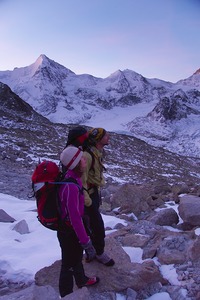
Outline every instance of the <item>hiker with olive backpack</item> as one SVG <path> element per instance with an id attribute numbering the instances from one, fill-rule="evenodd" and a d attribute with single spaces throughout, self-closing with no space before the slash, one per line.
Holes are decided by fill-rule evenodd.
<path id="1" fill-rule="evenodd" d="M 103 152 L 104 146 L 108 145 L 109 141 L 109 134 L 105 129 L 101 128 L 94 128 L 88 131 L 83 127 L 79 126 L 73 128 L 69 130 L 67 145 L 73 145 L 77 147 L 82 147 L 84 152 L 84 156 L 86 159 L 86 167 L 81 177 L 84 189 L 84 197 L 85 207 L 84 218 L 86 221 L 86 226 L 89 230 L 88 231 L 94 247 L 96 251 L 96 257 L 97 261 L 98 261 L 106 266 L 113 266 L 115 263 L 113 259 L 109 257 L 107 253 L 104 251 L 105 245 L 105 232 L 104 223 L 101 214 L 99 210 L 101 203 L 101 199 L 100 188 L 105 184 L 103 175 L 104 167 L 102 161 Z"/>

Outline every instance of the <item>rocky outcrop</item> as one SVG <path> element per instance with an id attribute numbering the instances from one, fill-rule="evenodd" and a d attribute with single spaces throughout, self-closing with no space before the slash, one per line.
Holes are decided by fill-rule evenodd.
<path id="1" fill-rule="evenodd" d="M 181 90 L 174 92 L 174 94 L 169 98 L 170 97 L 165 97 L 159 101 L 159 102 L 152 111 L 147 116 L 148 118 L 156 120 L 162 122 L 169 121 L 182 120 L 180 119 L 185 118 L 190 114 L 196 114 L 196 115 L 200 114 L 200 111 L 194 109 L 187 105 L 188 99 L 187 95 Z"/>
<path id="2" fill-rule="evenodd" d="M 146 286 L 160 282 L 165 285 L 167 282 L 160 273 L 158 268 L 153 261 L 146 261 L 141 264 L 137 263 L 132 263 L 129 257 L 118 242 L 113 238 L 109 236 L 106 240 L 106 250 L 109 255 L 113 257 L 115 261 L 115 265 L 110 268 L 104 266 L 96 261 L 89 263 L 84 263 L 85 272 L 90 276 L 97 276 L 101 278 L 99 284 L 91 288 L 97 293 L 112 292 L 110 291 L 121 292 L 129 288 L 138 291 L 142 289 L 146 284 Z M 36 274 L 35 279 L 37 285 L 49 285 L 53 286 L 58 291 L 58 285 L 55 278 L 59 278 L 60 266 L 60 261 L 52 265 L 41 270 Z"/>

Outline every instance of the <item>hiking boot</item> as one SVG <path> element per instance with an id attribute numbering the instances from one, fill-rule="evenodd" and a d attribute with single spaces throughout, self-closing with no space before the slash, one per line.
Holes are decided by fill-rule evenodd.
<path id="1" fill-rule="evenodd" d="M 113 266 L 115 263 L 113 259 L 111 259 L 105 252 L 100 255 L 96 255 L 96 259 L 101 263 L 107 266 Z"/>
<path id="2" fill-rule="evenodd" d="M 99 280 L 99 277 L 91 277 L 93 278 L 89 278 L 85 284 L 79 285 L 78 284 L 78 288 L 86 287 L 91 286 L 99 282 L 100 278 Z"/>

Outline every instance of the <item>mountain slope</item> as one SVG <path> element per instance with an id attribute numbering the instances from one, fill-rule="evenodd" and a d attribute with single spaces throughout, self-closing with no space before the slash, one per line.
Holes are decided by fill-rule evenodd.
<path id="1" fill-rule="evenodd" d="M 175 84 L 157 79 L 148 79 L 137 73 L 128 69 L 123 71 L 118 70 L 104 79 L 95 77 L 87 74 L 77 75 L 70 70 L 48 58 L 45 55 L 41 55 L 34 64 L 24 68 L 17 68 L 12 71 L 0 71 L 0 80 L 11 87 L 15 93 L 28 103 L 39 113 L 46 117 L 53 122 L 67 124 L 71 123 L 84 124 L 88 126 L 104 127 L 108 130 L 122 133 L 131 134 L 153 145 L 163 147 L 169 150 L 183 155 L 200 157 L 200 124 L 199 120 L 200 104 L 200 80 L 199 69 L 187 79 L 181 80 Z"/>
<path id="2" fill-rule="evenodd" d="M 127 125 L 130 131 L 136 136 L 155 146 L 161 146 L 173 152 L 183 155 L 200 157 L 200 106 L 199 108 L 200 101 L 192 101 L 182 90 L 178 90 L 170 97 L 165 97 L 161 100 L 158 103 L 150 113 L 145 117 L 137 118 L 133 121 L 132 121 Z"/>
<path id="3" fill-rule="evenodd" d="M 39 115 L 26 103 L 16 95 L 5 85 L 0 84 L 0 103 L 2 108 L 1 112 L 2 116 L 0 126 L 0 151 L 1 155 L 0 174 L 0 192 L 9 194 L 26 199 L 28 194 L 31 193 L 31 175 L 36 165 L 39 160 L 50 159 L 59 162 L 59 154 L 62 150 L 65 144 L 69 128 L 74 125 L 55 124 Z M 200 159 L 183 157 L 163 149 L 149 145 L 143 141 L 132 136 L 110 132 L 111 139 L 110 144 L 106 150 L 105 165 L 107 170 L 106 177 L 109 184 L 134 183 L 148 183 L 163 182 L 176 183 L 185 182 L 193 185 L 199 182 L 199 175 Z M 18 102 L 22 108 L 26 109 L 27 112 L 16 115 Z M 10 101 L 14 105 L 5 105 Z M 15 99 L 17 99 L 17 106 L 15 106 Z M 9 108 L 9 114 L 6 113 Z M 5 101 L 5 95 L 7 100 Z"/>
<path id="4" fill-rule="evenodd" d="M 3 84 L 0 81 L 0 112 L 1 120 L 4 124 L 5 126 L 5 120 L 7 119 L 10 124 L 9 127 L 11 126 L 15 126 L 16 121 L 18 124 L 21 120 L 26 119 L 31 121 L 35 123 L 40 122 L 45 124 L 49 124 L 51 122 L 50 121 L 34 111 L 34 110 L 28 103 L 23 100 L 10 89 L 7 85 Z"/>

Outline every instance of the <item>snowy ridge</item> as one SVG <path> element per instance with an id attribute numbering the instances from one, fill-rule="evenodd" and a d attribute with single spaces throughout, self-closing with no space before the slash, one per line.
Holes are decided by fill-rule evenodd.
<path id="1" fill-rule="evenodd" d="M 38 113 L 48 118 L 51 122 L 67 124 L 81 124 L 89 126 L 96 126 L 105 127 L 110 131 L 121 132 L 138 137 L 152 145 L 164 147 L 169 150 L 183 155 L 200 157 L 200 124 L 199 120 L 200 110 L 200 72 L 198 69 L 191 77 L 179 81 L 175 84 L 154 78 L 155 79 L 148 79 L 137 73 L 131 70 L 127 69 L 123 71 L 118 70 L 106 78 L 98 78 L 88 74 L 76 75 L 75 73 L 47 57 L 44 54 L 39 56 L 35 63 L 23 68 L 16 68 L 12 71 L 0 71 L 0 81 L 6 84 L 18 95 L 25 101 L 31 105 Z"/>

